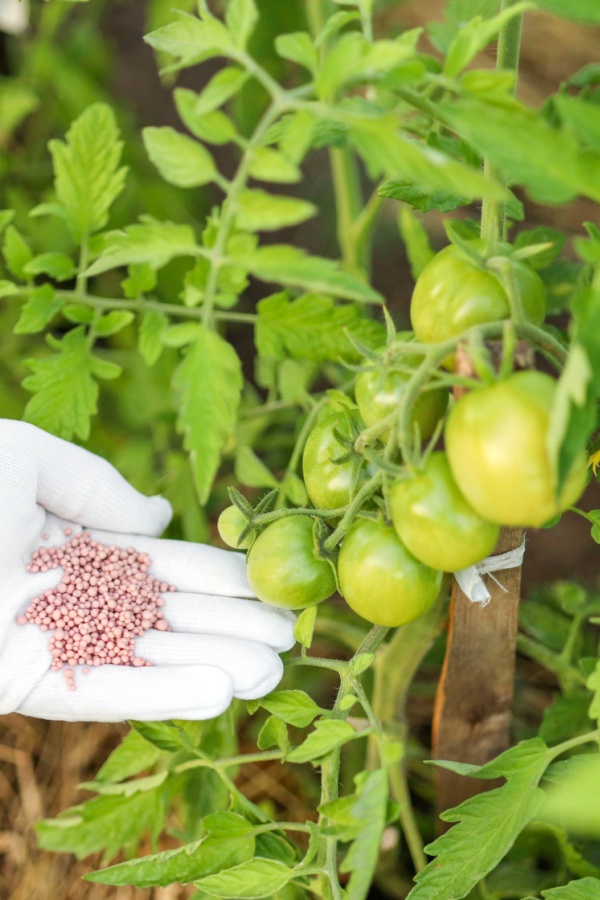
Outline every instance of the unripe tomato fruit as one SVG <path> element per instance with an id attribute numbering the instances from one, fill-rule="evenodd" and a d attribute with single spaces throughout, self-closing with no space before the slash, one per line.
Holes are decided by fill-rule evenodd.
<path id="1" fill-rule="evenodd" d="M 416 282 L 411 301 L 411 322 L 418 340 L 425 343 L 443 342 L 456 336 L 472 326 L 510 318 L 511 312 L 508 297 L 499 279 L 490 271 L 480 268 L 463 257 L 454 245 L 449 245 L 437 254 L 425 267 Z M 546 289 L 538 273 L 525 261 L 510 259 L 513 275 L 520 295 L 524 316 L 534 324 L 542 324 L 546 310 Z M 499 254 L 503 255 L 510 249 L 508 244 L 500 244 Z M 481 241 L 473 241 L 473 245 L 479 250 L 482 246 Z"/>
<path id="2" fill-rule="evenodd" d="M 257 537 L 247 557 L 247 571 L 250 584 L 256 596 L 267 604 L 290 609 L 301 609 L 317 604 L 331 595 L 337 589 L 334 574 L 330 563 L 316 556 L 313 534 L 314 520 L 308 516 L 288 516 L 272 523 Z"/>
<path id="3" fill-rule="evenodd" d="M 462 494 L 453 476 L 445 452 L 435 452 L 430 455 L 421 471 L 414 476 L 398 482 L 392 486 L 390 494 L 392 520 L 399 537 L 415 557 L 432 568 L 450 572 L 458 571 L 476 563 L 491 554 L 497 542 L 501 526 L 487 521 L 478 515 Z"/>
<path id="4" fill-rule="evenodd" d="M 236 549 L 247 549 L 253 544 L 254 536 L 252 532 L 247 535 L 241 543 L 238 543 L 239 537 L 246 527 L 247 522 L 243 514 L 235 505 L 231 505 L 222 511 L 217 522 L 217 529 L 220 536 L 225 544 Z"/>
<path id="5" fill-rule="evenodd" d="M 372 624 L 393 627 L 405 624 L 425 613 L 433 604 L 440 588 L 442 573 L 423 564 L 410 553 L 399 538 L 394 528 L 372 520 L 358 519 L 345 537 L 340 552 L 338 562 L 338 576 L 342 593 L 349 606 L 357 613 Z"/>
<path id="6" fill-rule="evenodd" d="M 354 463 L 350 460 L 340 463 L 333 462 L 348 453 L 348 448 L 343 446 L 335 435 L 335 431 L 345 436 L 350 436 L 350 430 L 345 413 L 339 412 L 331 415 L 317 423 L 310 433 L 305 446 L 302 459 L 304 481 L 309 498 L 316 508 L 325 509 L 335 509 L 349 504 L 353 482 Z"/>
<path id="7" fill-rule="evenodd" d="M 583 491 L 587 476 L 586 458 L 584 452 L 575 463 L 559 497 L 555 498 L 555 483 L 546 443 L 551 412 L 555 401 L 556 383 L 549 375 L 535 371 L 516 372 L 500 383 L 473 390 L 457 401 L 448 418 L 445 434 L 446 449 L 451 469 L 461 491 L 469 502 L 482 517 L 498 524 L 539 527 L 575 502 Z"/>
<path id="8" fill-rule="evenodd" d="M 396 409 L 411 375 L 401 372 L 391 372 L 385 373 L 373 370 L 360 372 L 356 382 L 355 395 L 360 414 L 367 427 L 374 425 Z M 425 391 L 417 397 L 411 412 L 411 425 L 418 424 L 420 437 L 425 440 L 433 434 L 439 420 L 444 416 L 448 402 L 448 392 L 445 388 Z M 389 429 L 380 436 L 385 441 L 389 435 Z M 417 365 L 421 360 L 414 360 Z"/>

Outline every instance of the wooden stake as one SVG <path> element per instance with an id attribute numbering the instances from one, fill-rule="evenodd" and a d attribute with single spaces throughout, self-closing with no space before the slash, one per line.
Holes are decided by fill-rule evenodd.
<path id="1" fill-rule="evenodd" d="M 521 567 L 500 571 L 498 577 L 505 590 L 501 589 L 489 576 L 483 576 L 492 600 L 483 608 L 466 597 L 453 578 L 447 648 L 435 703 L 433 726 L 433 754 L 434 758 L 482 765 L 510 747 L 510 729 L 514 682 L 521 572 Z M 436 767 L 437 814 L 459 804 L 467 798 L 496 786 L 497 782 L 470 779 Z M 520 547 L 524 531 L 519 528 L 503 528 L 493 555 Z M 533 351 L 527 343 L 518 341 L 514 358 L 515 368 L 525 369 L 533 366 Z M 458 349 L 456 367 L 461 374 L 473 375 L 473 367 L 466 351 Z M 502 345 L 492 341 L 487 346 L 495 367 L 500 366 Z M 438 819 L 440 832 L 451 826 Z"/>

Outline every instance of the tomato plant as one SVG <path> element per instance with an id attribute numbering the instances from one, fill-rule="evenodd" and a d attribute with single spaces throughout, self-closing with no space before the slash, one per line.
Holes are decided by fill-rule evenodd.
<path id="1" fill-rule="evenodd" d="M 556 383 L 551 377 L 540 372 L 518 372 L 494 385 L 477 389 L 461 398 L 449 415 L 445 436 L 449 463 L 460 490 L 480 515 L 501 524 L 539 527 L 578 500 L 587 480 L 586 457 L 583 451 L 574 461 L 561 490 L 557 491 L 557 483 L 548 451 L 548 426 L 553 407 L 556 402 Z"/>
<path id="2" fill-rule="evenodd" d="M 248 555 L 248 578 L 257 597 L 267 603 L 291 609 L 303 609 L 321 602 L 335 591 L 335 577 L 329 562 L 317 556 L 314 532 L 314 522 L 309 516 L 290 516 L 272 523 L 258 536 Z"/>
<path id="3" fill-rule="evenodd" d="M 462 494 L 453 476 L 445 453 L 437 452 L 430 455 L 421 470 L 393 485 L 390 493 L 391 515 L 394 526 L 403 543 L 415 557 L 434 569 L 451 572 L 463 569 L 480 561 L 491 554 L 498 539 L 500 528 L 479 516 Z"/>
<path id="4" fill-rule="evenodd" d="M 534 561 L 541 556 L 558 572 L 576 521 L 584 519 L 599 542 L 600 514 L 591 492 L 575 507 L 597 457 L 600 386 L 600 145 L 598 64 L 586 55 L 600 21 L 596 0 L 539 0 L 538 6 L 505 0 L 446 0 L 426 22 L 430 4 L 361 0 L 199 0 L 147 0 L 147 36 L 127 32 L 127 53 L 118 58 L 113 3 L 32 3 L 29 29 L 4 36 L 0 93 L 0 323 L 0 418 L 22 418 L 106 457 L 143 493 L 167 495 L 175 512 L 167 537 L 247 549 L 247 569 L 268 644 L 274 613 L 259 602 L 299 611 L 281 688 L 208 721 L 134 722 L 121 744 L 119 726 L 101 730 L 114 750 L 87 787 L 95 796 L 37 827 L 42 848 L 64 854 L 52 872 L 44 855 L 41 900 L 79 877 L 66 858 L 103 854 L 103 865 L 87 879 L 121 889 L 165 889 L 171 896 L 345 900 L 460 898 L 569 900 L 600 897 L 597 749 L 600 708 L 596 573 L 578 564 L 551 584 Z M 33 759 L 39 790 L 80 770 L 98 731 L 54 726 L 16 738 L 15 716 L 0 725 L 3 746 L 14 742 L 17 776 L 8 771 L 1 832 L 16 835 L 38 806 L 55 809 L 54 793 L 31 806 L 23 789 L 23 759 Z M 517 646 L 518 566 L 494 576 L 509 590 L 482 610 L 449 573 L 522 542 L 519 526 L 544 527 L 564 511 L 558 531 L 541 530 L 528 540 L 523 566 L 529 583 L 545 582 L 521 604 Z M 0 892 L 39 900 L 23 855 L 20 838 L 6 850 Z M 516 91 L 522 18 L 528 43 L 524 90 Z M 546 42 L 543 77 L 534 85 L 530 75 Z M 232 625 L 210 598 L 220 628 Z M 72 766 L 61 755 L 71 746 L 80 749 Z M 448 776 L 465 786 L 443 793 Z M 483 799 L 470 793 L 500 781 Z M 509 715 L 514 681 L 522 688 Z M 78 789 L 60 781 L 61 797 Z"/>
<path id="5" fill-rule="evenodd" d="M 406 548 L 392 527 L 370 520 L 358 520 L 344 540 L 340 554 L 338 566 L 341 591 L 349 606 L 366 620 L 377 625 L 392 627 L 403 625 L 424 614 L 433 605 L 441 585 L 441 573 L 435 571 L 417 560 Z"/>

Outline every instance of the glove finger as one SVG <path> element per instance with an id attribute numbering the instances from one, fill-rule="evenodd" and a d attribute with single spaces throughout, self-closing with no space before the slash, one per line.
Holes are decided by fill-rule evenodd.
<path id="1" fill-rule="evenodd" d="M 226 671 L 232 680 L 234 696 L 243 699 L 255 699 L 268 693 L 276 687 L 283 675 L 283 664 L 276 652 L 261 643 L 224 637 L 162 632 L 152 629 L 136 640 L 136 654 L 158 666 L 186 666 L 199 664 L 218 667 Z"/>
<path id="2" fill-rule="evenodd" d="M 47 433 L 27 423 L 0 419 L 0 490 L 14 492 L 13 485 L 16 480 L 25 490 L 25 496 L 20 492 L 20 504 L 13 504 L 15 509 L 26 508 L 27 514 L 31 515 L 32 502 L 29 494 L 37 489 L 37 503 L 59 517 L 80 524 L 107 530 L 155 535 L 162 533 L 172 515 L 170 504 L 163 497 L 146 497 L 133 488 L 112 465 L 100 457 L 82 448 Z"/>
<path id="3" fill-rule="evenodd" d="M 115 722 L 131 719 L 158 721 L 172 718 L 194 720 L 213 718 L 226 710 L 232 699 L 232 683 L 227 673 L 220 668 L 203 665 L 151 668 L 137 668 L 117 666 L 99 666 L 84 676 L 78 668 L 76 672 L 76 690 L 70 690 L 63 675 L 57 672 L 46 673 L 16 710 L 25 715 L 51 720 Z"/>
<path id="4" fill-rule="evenodd" d="M 207 545 L 188 542 L 153 538 L 133 534 L 127 535 L 91 530 L 92 538 L 105 544 L 113 544 L 120 547 L 132 546 L 140 552 L 146 552 L 150 557 L 152 564 L 149 571 L 159 580 L 174 585 L 178 591 L 219 596 L 250 598 L 254 595 L 247 578 L 245 556 L 241 553 L 221 549 Z"/>
<path id="5" fill-rule="evenodd" d="M 187 593 L 170 593 L 164 595 L 165 603 L 163 610 L 166 619 L 174 632 L 217 635 L 255 641 L 271 647 L 278 652 L 289 650 L 295 643 L 293 630 L 296 618 L 292 612 L 267 605 L 258 601 Z"/>

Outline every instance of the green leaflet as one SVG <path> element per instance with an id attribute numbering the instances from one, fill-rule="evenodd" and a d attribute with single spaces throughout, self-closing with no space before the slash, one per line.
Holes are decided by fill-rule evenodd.
<path id="1" fill-rule="evenodd" d="M 255 28 L 258 18 L 258 12 L 254 0 L 230 0 L 227 6 L 226 17 L 226 23 L 235 44 L 242 49 L 244 49 Z"/>
<path id="2" fill-rule="evenodd" d="M 337 305 L 329 298 L 318 294 L 306 294 L 292 301 L 285 291 L 259 301 L 258 308 L 259 319 L 256 327 L 255 338 L 259 354 L 267 358 L 283 359 L 288 355 L 300 359 L 308 359 L 317 362 L 339 359 L 356 359 L 358 354 L 348 338 L 348 334 L 372 347 L 380 346 L 385 340 L 384 330 L 381 324 L 363 316 L 357 307 Z"/>
<path id="3" fill-rule="evenodd" d="M 320 759 L 332 750 L 355 738 L 356 733 L 350 724 L 344 721 L 328 719 L 320 719 L 315 724 L 314 730 L 310 732 L 306 739 L 289 754 L 287 759 L 291 762 L 302 763 Z"/>
<path id="4" fill-rule="evenodd" d="M 130 777 L 154 765 L 161 756 L 161 750 L 149 742 L 135 729 L 131 729 L 121 742 L 110 755 L 96 775 L 96 781 L 117 782 Z"/>
<path id="5" fill-rule="evenodd" d="M 570 131 L 554 129 L 534 111 L 515 101 L 482 100 L 466 97 L 442 107 L 442 112 L 453 128 L 465 139 L 503 171 L 511 182 L 525 186 L 530 196 L 538 202 L 556 204 L 567 202 L 579 194 L 600 200 L 600 168 L 597 157 L 594 153 L 582 154 L 576 140 Z"/>
<path id="6" fill-rule="evenodd" d="M 542 891 L 542 896 L 547 900 L 600 900 L 600 880 L 592 877 L 587 877 L 578 880 L 569 882 L 567 885 Z"/>
<path id="7" fill-rule="evenodd" d="M 230 869 L 197 881 L 196 886 L 207 893 L 219 898 L 231 898 L 231 900 L 242 900 L 242 898 L 272 898 L 274 894 L 287 884 L 294 875 L 293 870 L 279 861 L 257 858 Z"/>
<path id="8" fill-rule="evenodd" d="M 539 5 L 558 16 L 565 18 L 590 24 L 600 24 L 600 8 L 595 0 L 538 0 Z"/>
<path id="9" fill-rule="evenodd" d="M 271 693 L 260 701 L 260 705 L 289 724 L 298 727 L 306 727 L 313 721 L 316 716 L 326 711 L 317 705 L 308 694 L 300 690 L 282 690 Z"/>
<path id="10" fill-rule="evenodd" d="M 195 342 L 189 348 L 173 378 L 173 386 L 178 396 L 178 429 L 184 436 L 184 445 L 189 453 L 196 486 L 200 501 L 203 505 L 208 498 L 213 481 L 219 465 L 223 448 L 234 431 L 243 382 L 240 361 L 233 347 L 214 332 L 200 325 L 200 332 Z"/>
<path id="11" fill-rule="evenodd" d="M 491 779 L 502 774 L 507 780 L 503 786 L 471 798 L 454 809 L 446 811 L 442 816 L 443 820 L 458 823 L 427 847 L 426 851 L 437 858 L 415 877 L 416 885 L 409 894 L 410 900 L 459 900 L 467 895 L 480 879 L 493 869 L 507 853 L 518 835 L 541 808 L 544 796 L 538 784 L 551 759 L 551 753 L 540 739 L 520 743 L 484 767 L 450 764 L 445 765 L 454 771 Z"/>
<path id="12" fill-rule="evenodd" d="M 49 145 L 53 159 L 55 174 L 55 188 L 58 200 L 63 209 L 66 221 L 74 240 L 80 242 L 106 226 L 110 206 L 123 189 L 127 168 L 118 168 L 123 147 L 112 109 L 105 104 L 97 103 L 87 108 L 72 125 L 66 136 L 66 142 L 52 140 Z"/>
<path id="13" fill-rule="evenodd" d="M 192 16 L 178 13 L 177 20 L 146 35 L 144 39 L 153 49 L 168 54 L 178 60 L 169 69 L 177 69 L 191 66 L 215 56 L 226 55 L 233 49 L 232 39 L 225 25 L 213 16 L 205 15 L 202 20 Z"/>
<path id="14" fill-rule="evenodd" d="M 62 300 L 56 297 L 54 290 L 51 285 L 45 284 L 32 289 L 26 302 L 22 308 L 20 316 L 14 328 L 14 334 L 31 334 L 43 331 L 46 326 L 60 310 L 63 304 Z"/>
<path id="15" fill-rule="evenodd" d="M 346 900 L 366 900 L 380 852 L 382 834 L 386 824 L 388 797 L 388 777 L 386 769 L 380 769 L 367 774 L 361 786 L 360 792 L 351 809 L 352 816 L 361 823 L 357 834 L 340 868 L 342 872 L 350 872 L 351 876 L 345 892 Z"/>
<path id="16" fill-rule="evenodd" d="M 236 220 L 238 226 L 241 230 L 256 231 L 270 231 L 298 224 L 315 215 L 318 211 L 313 204 L 305 200 L 277 195 L 270 194 L 264 191 L 256 189 L 248 189 L 241 192 L 238 198 Z"/>
<path id="17" fill-rule="evenodd" d="M 210 153 L 197 141 L 169 127 L 148 127 L 143 130 L 143 138 L 149 157 L 165 180 L 178 187 L 191 188 L 207 184 L 215 178 L 217 171 Z"/>
<path id="18" fill-rule="evenodd" d="M 240 864 L 253 858 L 255 843 L 254 838 L 250 835 L 235 836 L 227 834 L 221 836 L 211 835 L 183 847 L 132 860 L 85 876 L 88 881 L 114 885 L 132 885 L 139 888 L 168 885 L 174 883 L 186 884 Z"/>
<path id="19" fill-rule="evenodd" d="M 125 265 L 146 263 L 154 269 L 159 269 L 174 258 L 189 255 L 196 245 L 195 234 L 190 226 L 158 221 L 149 216 L 144 216 L 138 224 L 131 225 L 122 231 L 109 232 L 104 237 L 101 251 L 98 258 L 84 273 L 88 277 Z"/>
<path id="20" fill-rule="evenodd" d="M 91 354 L 87 341 L 85 327 L 78 327 L 70 331 L 60 340 L 48 334 L 46 340 L 50 347 L 57 352 L 39 359 L 31 359 L 26 362 L 34 372 L 23 380 L 23 386 L 35 394 L 28 402 L 25 412 L 26 420 L 67 440 L 76 436 L 84 440 L 89 436 L 91 416 L 95 414 L 97 409 L 98 386 L 94 377 L 115 378 L 120 372 L 119 368 Z"/>
<path id="21" fill-rule="evenodd" d="M 131 797 L 113 796 L 102 796 L 93 799 L 81 806 L 72 808 L 56 819 L 44 820 L 36 825 L 40 847 L 51 851 L 73 853 L 80 859 L 103 849 L 105 859 L 111 859 L 121 848 L 134 852 L 144 833 L 149 831 L 155 836 L 163 826 L 165 811 L 163 786 L 150 791 L 138 793 Z"/>
<path id="22" fill-rule="evenodd" d="M 155 311 L 150 311 L 145 313 L 142 319 L 139 332 L 139 350 L 147 365 L 152 366 L 158 359 L 163 349 L 164 345 L 161 338 L 168 325 L 168 319 L 163 313 Z"/>

